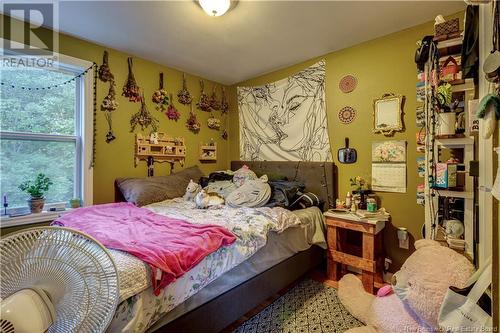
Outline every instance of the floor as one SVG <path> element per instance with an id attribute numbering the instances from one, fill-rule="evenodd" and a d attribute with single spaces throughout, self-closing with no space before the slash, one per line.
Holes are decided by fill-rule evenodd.
<path id="1" fill-rule="evenodd" d="M 350 315 L 341 304 L 337 296 L 336 289 L 329 286 L 321 272 L 313 272 L 306 277 L 268 300 L 223 331 L 222 333 L 293 333 L 297 332 L 306 333 L 340 333 L 354 327 L 361 326 L 360 322 Z"/>

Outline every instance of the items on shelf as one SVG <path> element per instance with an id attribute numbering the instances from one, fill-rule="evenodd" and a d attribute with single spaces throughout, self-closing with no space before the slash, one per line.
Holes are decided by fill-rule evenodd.
<path id="1" fill-rule="evenodd" d="M 155 91 L 152 96 L 152 100 L 156 105 L 156 110 L 163 112 L 165 111 L 170 104 L 170 100 L 169 96 L 167 92 L 164 88 L 164 80 L 163 73 L 159 73 L 159 86 L 158 90 Z"/>
<path id="2" fill-rule="evenodd" d="M 192 98 L 187 88 L 186 77 L 184 72 L 183 74 L 183 83 L 182 88 L 177 94 L 178 99 L 179 103 L 184 104 L 182 105 L 187 105 L 192 103 Z"/>
<path id="3" fill-rule="evenodd" d="M 201 161 L 216 161 L 217 159 L 217 146 L 215 142 L 214 142 L 212 138 L 210 143 L 204 143 L 200 144 L 200 148 L 199 153 L 200 154 L 199 159 Z"/>
<path id="4" fill-rule="evenodd" d="M 126 81 L 123 87 L 122 96 L 126 97 L 128 98 L 130 102 L 137 102 L 141 101 L 141 98 L 140 89 L 136 81 L 135 77 L 133 73 L 133 58 L 129 57 L 127 61 L 128 61 L 128 76 Z"/>
<path id="5" fill-rule="evenodd" d="M 200 80 L 200 95 L 198 103 L 196 104 L 198 109 L 202 110 L 203 111 L 210 111 L 211 106 L 210 104 L 210 100 L 209 96 L 205 93 L 204 88 L 204 81 L 202 80 Z"/>
<path id="6" fill-rule="evenodd" d="M 185 139 L 180 137 L 168 137 L 164 132 L 158 132 L 148 137 L 144 137 L 141 133 L 136 134 L 135 145 L 135 167 L 140 160 L 148 160 L 148 158 L 154 162 L 168 162 L 172 164 L 175 162 L 179 162 L 182 167 L 185 161 L 186 153 Z"/>
<path id="7" fill-rule="evenodd" d="M 460 36 L 459 21 L 460 19 L 456 18 L 446 21 L 442 15 L 438 15 L 435 20 L 434 30 L 435 34 L 434 41 L 438 41 L 458 37 Z"/>
<path id="8" fill-rule="evenodd" d="M 158 120 L 152 116 L 150 112 L 149 112 L 145 103 L 144 96 L 142 96 L 141 101 L 141 105 L 139 110 L 137 113 L 133 114 L 130 120 L 131 129 L 130 132 L 134 131 L 137 125 L 140 125 L 142 130 L 144 130 L 151 125 L 153 132 L 156 132 L 158 124 Z"/>

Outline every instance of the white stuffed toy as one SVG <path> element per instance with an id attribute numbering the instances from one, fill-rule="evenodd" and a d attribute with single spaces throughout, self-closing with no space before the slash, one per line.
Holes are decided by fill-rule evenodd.
<path id="1" fill-rule="evenodd" d="M 223 205 L 224 203 L 224 199 L 216 194 L 210 194 L 206 192 L 203 188 L 200 192 L 198 192 L 195 198 L 196 207 L 200 209 L 204 209 L 212 206 Z"/>
<path id="2" fill-rule="evenodd" d="M 437 242 L 429 240 L 417 240 L 415 244 L 416 251 L 409 257 L 398 272 L 394 274 L 392 284 L 393 294 L 381 297 L 374 296 L 364 290 L 361 282 L 355 275 L 347 274 L 339 281 L 338 296 L 345 307 L 353 316 L 367 325 L 349 330 L 345 333 L 377 332 L 382 333 L 405 332 L 433 332 L 438 330 L 438 314 L 445 295 L 450 285 L 463 288 L 474 270 L 473 265 L 463 256 L 449 248 L 442 246 Z"/>
<path id="3" fill-rule="evenodd" d="M 200 185 L 196 183 L 191 179 L 186 189 L 186 190 L 185 194 L 183 198 L 187 201 L 194 201 L 195 199 L 195 197 L 202 189 L 201 185 Z"/>

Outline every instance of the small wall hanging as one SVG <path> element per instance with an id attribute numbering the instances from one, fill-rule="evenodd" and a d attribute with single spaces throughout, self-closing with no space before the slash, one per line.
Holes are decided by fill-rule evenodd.
<path id="1" fill-rule="evenodd" d="M 141 106 L 138 112 L 132 115 L 130 122 L 131 128 L 130 132 L 134 132 L 136 125 L 140 125 L 142 130 L 144 130 L 151 125 L 153 132 L 156 132 L 157 128 L 158 120 L 151 115 L 146 106 L 144 97 L 142 94 L 141 101 Z"/>
<path id="2" fill-rule="evenodd" d="M 170 102 L 169 96 L 167 92 L 163 87 L 164 87 L 163 73 L 159 73 L 159 89 L 154 92 L 152 96 L 152 100 L 156 105 L 156 110 L 163 112 L 166 110 Z"/>
<path id="3" fill-rule="evenodd" d="M 220 109 L 222 113 L 223 114 L 224 114 L 228 113 L 229 109 L 229 105 L 226 98 L 225 93 L 225 89 L 226 88 L 222 87 L 222 93 Z"/>
<path id="4" fill-rule="evenodd" d="M 98 75 L 100 80 L 104 82 L 109 82 L 109 88 L 108 93 L 101 103 L 101 111 L 103 111 L 106 120 L 108 125 L 108 131 L 106 134 L 106 143 L 109 143 L 115 139 L 116 137 L 113 132 L 112 125 L 112 111 L 115 111 L 118 107 L 118 103 L 116 100 L 116 94 L 114 76 L 110 70 L 109 61 L 109 56 L 107 51 L 104 51 L 103 58 L 103 64 L 99 68 Z"/>
<path id="5" fill-rule="evenodd" d="M 128 98 L 130 102 L 139 102 L 139 101 L 143 102 L 141 98 L 140 89 L 136 81 L 135 77 L 133 73 L 133 66 L 132 57 L 128 57 L 128 76 L 124 86 L 123 87 L 122 96 L 126 97 Z"/>
<path id="6" fill-rule="evenodd" d="M 98 71 L 99 79 L 104 82 L 114 81 L 114 76 L 111 71 L 109 65 L 109 55 L 107 51 L 105 49 L 103 56 L 103 62 Z"/>
<path id="7" fill-rule="evenodd" d="M 392 93 L 384 94 L 381 98 L 374 100 L 373 127 L 373 133 L 382 133 L 386 136 L 390 136 L 394 134 L 394 132 L 399 132 L 404 131 L 403 114 L 403 110 L 405 97 L 401 95 L 396 95 Z"/>
<path id="8" fill-rule="evenodd" d="M 339 84 L 339 88 L 342 92 L 346 93 L 350 93 L 351 92 L 356 88 L 357 84 L 357 78 L 352 75 L 346 75 L 340 80 Z"/>
<path id="9" fill-rule="evenodd" d="M 211 129 L 218 130 L 220 130 L 221 124 L 221 123 L 220 119 L 216 118 L 212 115 L 208 118 L 207 122 L 207 126 Z"/>
<path id="10" fill-rule="evenodd" d="M 210 99 L 208 95 L 204 92 L 204 81 L 202 80 L 200 80 L 200 96 L 199 101 L 197 104 L 197 108 L 203 111 L 210 111 Z"/>
<path id="11" fill-rule="evenodd" d="M 228 134 L 226 130 L 224 130 L 221 135 L 222 139 L 227 140 L 228 138 Z"/>
<path id="12" fill-rule="evenodd" d="M 176 120 L 180 119 L 180 115 L 179 111 L 175 108 L 173 101 L 172 94 L 170 94 L 170 103 L 165 113 L 168 119 L 178 121 Z"/>
<path id="13" fill-rule="evenodd" d="M 172 170 L 174 162 L 179 162 L 182 167 L 185 161 L 186 151 L 185 141 L 184 138 L 179 138 L 167 137 L 165 133 L 157 132 L 152 141 L 152 137 L 144 137 L 141 133 L 136 134 L 134 161 L 135 161 L 134 165 L 137 166 L 140 160 L 146 160 L 148 164 L 148 176 L 153 176 L 153 163 L 158 162 L 166 162 L 170 163 Z"/>
<path id="14" fill-rule="evenodd" d="M 356 116 L 356 112 L 355 109 L 349 106 L 345 106 L 339 111 L 338 116 L 339 119 L 341 123 L 345 124 L 349 124 L 354 120 Z"/>
<path id="15" fill-rule="evenodd" d="M 215 111 L 220 110 L 221 108 L 221 104 L 217 98 L 216 91 L 216 85 L 214 85 L 213 88 L 211 96 L 209 100 L 210 108 Z"/>
<path id="16" fill-rule="evenodd" d="M 195 114 L 193 111 L 193 107 L 191 103 L 191 108 L 189 117 L 186 122 L 186 127 L 195 134 L 198 133 L 201 127 L 200 123 L 199 123 Z"/>
<path id="17" fill-rule="evenodd" d="M 217 159 L 217 147 L 215 142 L 213 142 L 213 138 L 210 143 L 200 144 L 199 155 L 200 153 L 199 160 L 203 162 L 212 161 L 216 161 Z"/>
<path id="18" fill-rule="evenodd" d="M 179 103 L 184 104 L 182 105 L 187 105 L 192 103 L 192 98 L 187 88 L 186 78 L 185 77 L 185 73 L 183 73 L 183 86 L 181 90 L 179 91 L 177 95 Z"/>

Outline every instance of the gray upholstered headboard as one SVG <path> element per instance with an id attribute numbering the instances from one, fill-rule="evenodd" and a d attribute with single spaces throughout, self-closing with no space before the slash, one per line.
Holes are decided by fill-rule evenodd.
<path id="1" fill-rule="evenodd" d="M 324 210 L 335 206 L 335 201 L 337 197 L 337 170 L 334 162 L 300 162 L 278 161 L 231 161 L 231 170 L 236 170 L 246 165 L 259 176 L 266 174 L 282 175 L 287 177 L 288 179 L 303 182 L 306 187 L 306 191 L 309 191 L 319 196 L 325 203 Z"/>

